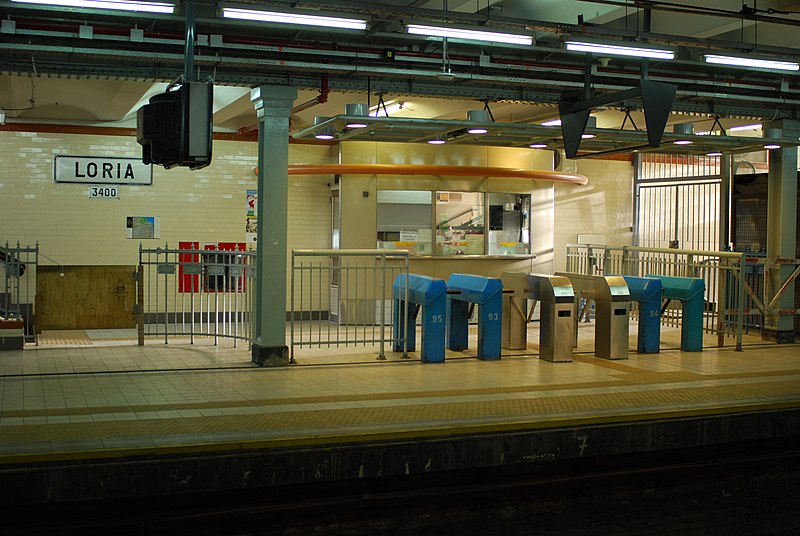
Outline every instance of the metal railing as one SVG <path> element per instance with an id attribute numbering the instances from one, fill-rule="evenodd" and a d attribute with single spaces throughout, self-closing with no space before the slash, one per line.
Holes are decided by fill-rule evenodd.
<path id="1" fill-rule="evenodd" d="M 748 312 L 745 301 L 747 284 L 746 273 L 753 270 L 744 254 L 732 252 L 713 252 L 698 250 L 687 250 L 582 244 L 567 244 L 567 271 L 588 274 L 613 274 L 637 276 L 658 275 L 702 278 L 705 282 L 705 298 L 704 331 L 718 334 L 718 346 L 724 346 L 724 336 L 734 336 L 736 340 L 736 349 L 741 350 L 745 314 Z M 662 323 L 678 327 L 681 322 L 681 308 L 666 308 L 662 314 Z"/>
<path id="2" fill-rule="evenodd" d="M 213 337 L 215 345 L 220 337 L 232 339 L 237 347 L 237 341 L 253 342 L 254 329 L 250 314 L 254 311 L 255 289 L 255 251 L 231 250 L 170 249 L 167 244 L 162 248 L 145 248 L 140 245 L 137 281 L 137 315 L 138 343 L 143 346 L 145 337 L 159 337 L 168 343 L 170 337 L 188 337 L 193 344 L 195 337 Z"/>
<path id="3" fill-rule="evenodd" d="M 14 246 L 6 242 L 5 246 L 0 246 L 0 281 L 3 285 L 0 289 L 0 318 L 8 320 L 22 320 L 24 324 L 24 331 L 25 341 L 36 342 L 34 321 L 35 317 L 36 280 L 38 269 L 39 246 L 23 246 L 18 243 Z"/>
<path id="4" fill-rule="evenodd" d="M 379 346 L 378 359 L 385 359 L 385 344 L 395 342 L 404 343 L 403 339 L 393 339 L 390 327 L 393 319 L 392 296 L 392 284 L 397 275 L 408 275 L 409 252 L 396 250 L 331 250 L 296 250 L 292 251 L 291 278 L 291 360 L 294 361 L 295 348 L 346 346 Z"/>

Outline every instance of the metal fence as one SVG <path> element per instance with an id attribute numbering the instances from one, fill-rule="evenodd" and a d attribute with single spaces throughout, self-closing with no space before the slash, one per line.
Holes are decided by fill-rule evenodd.
<path id="1" fill-rule="evenodd" d="M 718 345 L 723 346 L 726 335 L 736 337 L 736 349 L 741 351 L 745 312 L 750 312 L 746 307 L 745 296 L 749 294 L 746 273 L 754 270 L 744 254 L 731 252 L 713 252 L 698 250 L 687 250 L 581 244 L 568 244 L 567 249 L 567 271 L 588 274 L 613 274 L 637 276 L 660 275 L 683 277 L 699 277 L 705 280 L 705 302 L 704 331 L 718 334 Z M 678 327 L 681 322 L 681 310 L 677 307 L 665 309 L 662 314 L 662 323 Z"/>
<path id="2" fill-rule="evenodd" d="M 250 313 L 254 310 L 255 288 L 255 252 L 240 250 L 235 247 L 229 250 L 211 249 L 171 249 L 167 244 L 162 248 L 148 249 L 140 245 L 137 281 L 137 323 L 139 344 L 143 346 L 145 337 L 163 338 L 164 343 L 168 343 L 170 337 L 188 337 L 193 344 L 195 337 L 212 337 L 215 345 L 220 337 L 232 339 L 235 347 L 239 341 L 251 342 L 254 336 Z"/>
<path id="3" fill-rule="evenodd" d="M 0 246 L 0 282 L 2 286 L 0 290 L 0 318 L 8 320 L 22 320 L 24 324 L 24 334 L 26 342 L 36 342 L 35 325 L 35 312 L 36 280 L 38 268 L 39 248 L 38 243 L 34 246 L 23 246 L 18 243 L 14 246 L 6 242 L 5 246 Z"/>
<path id="4" fill-rule="evenodd" d="M 391 329 L 393 319 L 392 296 L 392 284 L 397 276 L 403 274 L 408 275 L 409 255 L 407 251 L 387 250 L 294 250 L 292 254 L 291 277 L 291 358 L 294 362 L 295 349 L 340 346 L 378 346 L 378 358 L 385 358 L 385 343 L 405 344 L 403 339 L 393 339 Z"/>

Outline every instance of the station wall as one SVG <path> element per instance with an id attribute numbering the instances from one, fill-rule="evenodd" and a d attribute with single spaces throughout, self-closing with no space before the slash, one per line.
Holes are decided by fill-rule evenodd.
<path id="1" fill-rule="evenodd" d="M 64 265 L 136 265 L 140 240 L 126 238 L 126 218 L 130 216 L 159 216 L 161 238 L 141 241 L 148 247 L 177 246 L 179 241 L 214 242 L 245 242 L 246 191 L 256 189 L 257 144 L 250 141 L 214 141 L 214 163 L 201 170 L 155 168 L 152 186 L 123 186 L 119 199 L 89 199 L 87 185 L 53 183 L 53 158 L 56 154 L 140 157 L 141 151 L 133 136 L 0 131 L 0 242 L 31 244 L 39 242 L 42 253 Z M 520 189 L 538 196 L 534 206 L 539 227 L 534 248 L 538 259 L 551 262 L 556 271 L 563 268 L 565 246 L 582 233 L 606 234 L 611 245 L 632 243 L 632 168 L 630 162 L 584 159 L 573 161 L 574 171 L 589 176 L 588 186 L 531 181 Z M 379 144 L 371 142 L 345 142 L 339 147 L 331 145 L 289 144 L 289 164 L 352 162 L 494 166 L 552 169 L 552 153 L 547 151 L 459 146 L 435 148 L 426 144 Z M 330 248 L 330 176 L 292 176 L 289 180 L 288 248 Z M 343 242 L 343 247 L 375 247 L 375 228 L 363 219 L 375 216 L 374 210 L 349 212 L 356 217 L 350 223 L 345 215 L 343 236 L 358 237 L 354 243 Z M 364 203 L 363 191 L 373 192 L 380 186 L 376 178 L 350 178 L 355 203 Z M 478 186 L 478 191 L 513 191 L 515 186 L 494 180 Z M 451 268 L 440 261 L 441 267 L 419 268 L 440 275 Z M 458 189 L 465 185 L 440 181 L 435 187 Z M 384 189 L 405 178 L 382 178 Z M 529 269 L 547 270 L 536 262 Z M 427 187 L 423 180 L 413 187 Z M 346 230 L 351 224 L 357 231 Z"/>

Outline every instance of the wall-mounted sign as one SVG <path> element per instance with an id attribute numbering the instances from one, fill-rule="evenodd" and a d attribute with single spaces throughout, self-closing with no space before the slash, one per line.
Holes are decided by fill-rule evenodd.
<path id="1" fill-rule="evenodd" d="M 152 166 L 143 164 L 140 158 L 126 158 L 56 155 L 54 159 L 54 182 L 61 183 L 115 184 L 148 185 L 152 184 Z"/>
<path id="2" fill-rule="evenodd" d="M 119 187 L 114 185 L 91 185 L 88 190 L 88 194 L 89 198 L 98 198 L 119 199 Z"/>

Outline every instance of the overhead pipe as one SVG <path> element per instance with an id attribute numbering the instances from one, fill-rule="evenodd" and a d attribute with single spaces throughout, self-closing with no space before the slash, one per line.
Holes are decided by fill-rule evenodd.
<path id="1" fill-rule="evenodd" d="M 321 87 L 319 95 L 304 103 L 297 105 L 290 110 L 290 114 L 292 115 L 308 109 L 320 104 L 326 103 L 328 99 L 329 91 L 328 75 L 322 75 Z"/>

